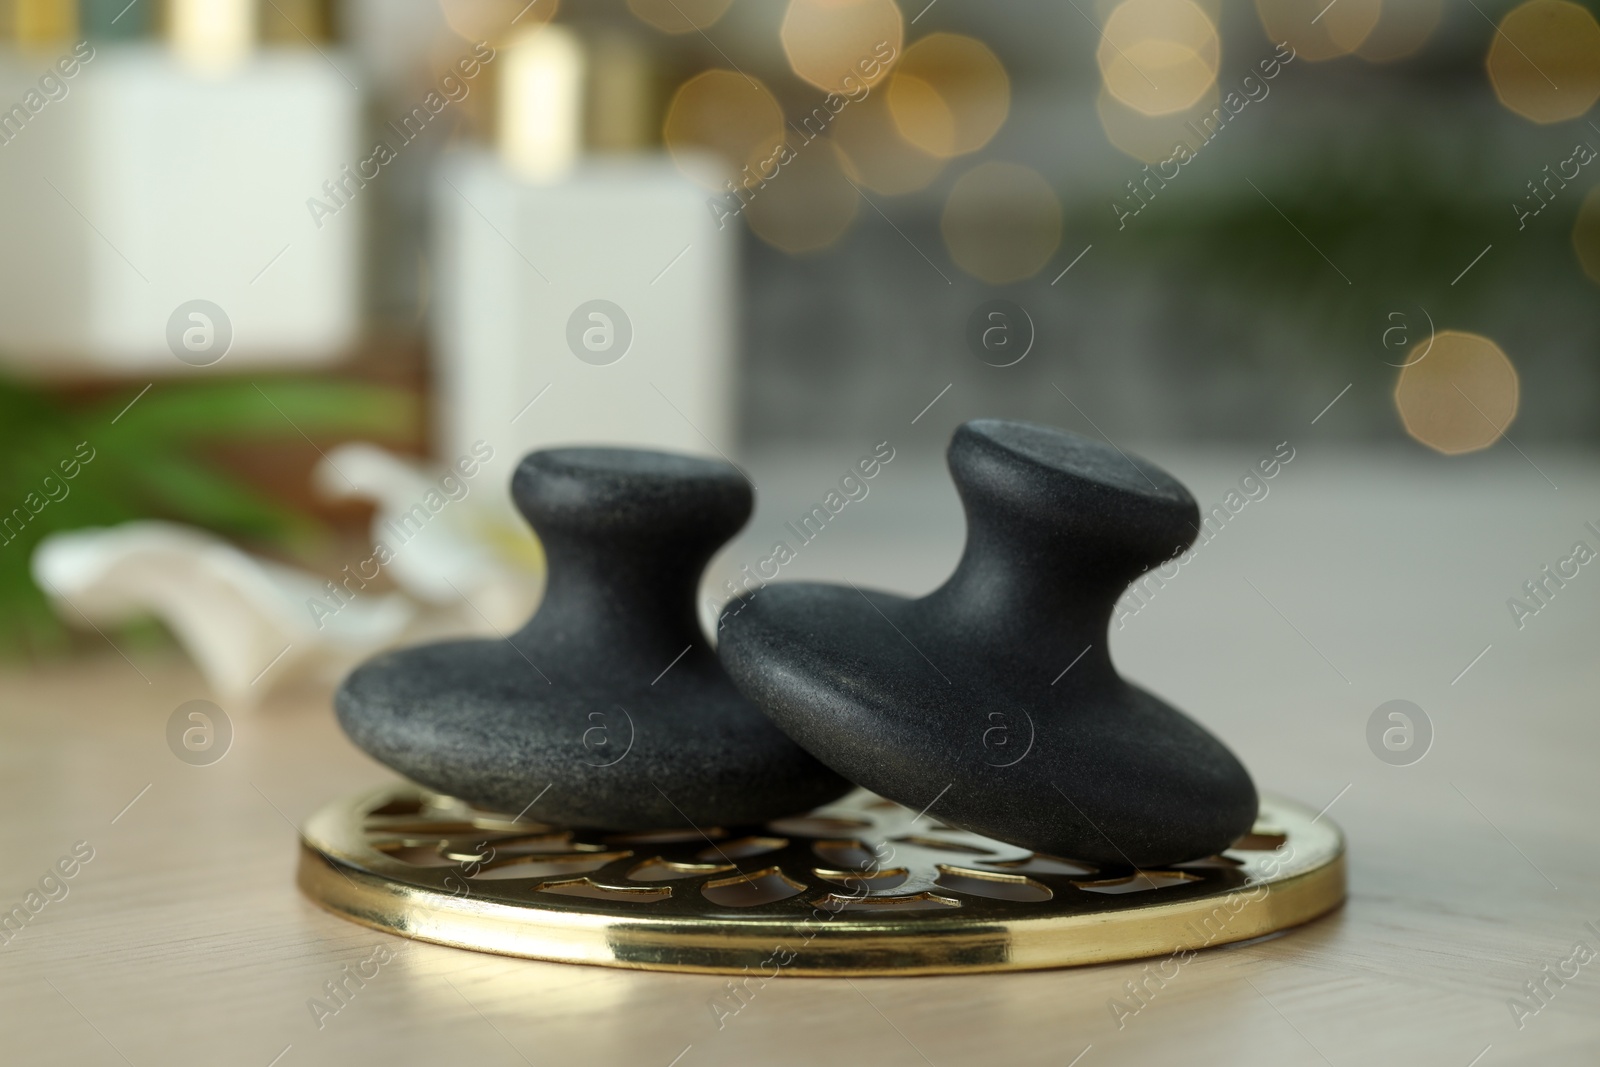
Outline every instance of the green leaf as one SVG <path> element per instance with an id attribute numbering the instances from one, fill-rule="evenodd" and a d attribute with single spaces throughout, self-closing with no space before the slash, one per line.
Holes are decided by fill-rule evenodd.
<path id="1" fill-rule="evenodd" d="M 161 516 L 227 534 L 267 541 L 303 540 L 315 534 L 318 528 L 313 521 L 226 477 L 186 459 L 165 455 L 146 455 L 128 467 L 128 474 Z"/>
<path id="2" fill-rule="evenodd" d="M 39 542 L 56 531 L 113 525 L 139 518 L 163 518 L 194 525 L 228 537 L 288 549 L 312 547 L 325 532 L 316 520 L 239 482 L 198 458 L 203 443 L 349 438 L 388 439 L 411 434 L 419 422 L 418 398 L 405 390 L 352 383 L 280 378 L 250 381 L 160 382 L 142 395 L 136 389 L 74 411 L 40 388 L 0 377 L 0 498 L 0 520 L 32 494 L 46 495 L 45 477 L 54 477 L 49 491 L 67 494 L 31 517 L 19 536 L 0 546 L 0 657 L 61 649 L 70 643 L 68 632 L 31 576 L 30 559 Z M 58 466 L 85 440 L 95 449 L 94 459 L 68 480 Z"/>
<path id="3" fill-rule="evenodd" d="M 382 387 L 334 382 L 269 380 L 261 383 L 240 382 L 170 385 L 160 383 L 122 415 L 115 429 L 118 436 L 148 442 L 173 442 L 205 438 L 236 440 L 332 436 L 391 437 L 405 432 L 417 423 L 417 400 L 405 391 Z M 107 424 L 128 403 L 129 397 L 101 408 Z"/>

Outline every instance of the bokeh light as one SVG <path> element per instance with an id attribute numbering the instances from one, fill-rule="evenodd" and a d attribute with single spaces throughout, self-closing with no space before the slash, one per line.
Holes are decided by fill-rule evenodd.
<path id="1" fill-rule="evenodd" d="M 1587 10 L 1566 0 L 1530 0 L 1505 14 L 1490 46 L 1486 64 L 1489 78 L 1502 105 L 1535 123 L 1546 124 L 1575 118 L 1585 113 L 1600 96 L 1600 25 Z"/>
<path id="2" fill-rule="evenodd" d="M 973 38 L 947 33 L 935 33 L 908 46 L 898 64 L 887 88 L 888 105 L 898 130 L 907 141 L 933 156 L 947 158 L 976 151 L 989 142 L 1005 122 L 1010 106 L 1010 81 L 1001 62 L 987 46 Z"/>
<path id="3" fill-rule="evenodd" d="M 790 142 L 791 157 L 766 184 L 754 190 L 755 194 L 742 213 L 750 229 L 764 241 L 786 252 L 798 254 L 818 251 L 834 244 L 846 231 L 857 214 L 860 196 L 842 174 L 840 158 L 834 146 L 824 137 L 808 142 Z"/>
<path id="4" fill-rule="evenodd" d="M 1383 5 L 1379 21 L 1356 50 L 1361 57 L 1371 62 L 1389 62 L 1415 54 L 1427 41 L 1439 24 L 1443 8 L 1443 0 L 1389 0 Z"/>
<path id="5" fill-rule="evenodd" d="M 785 124 L 781 106 L 763 84 L 736 71 L 716 69 L 699 73 L 678 88 L 669 106 L 663 127 L 663 140 L 681 171 L 708 189 L 726 193 L 726 181 L 743 182 L 743 167 L 750 166 L 752 175 L 760 162 L 770 159 L 785 140 Z"/>
<path id="6" fill-rule="evenodd" d="M 1444 454 L 1457 454 L 1486 449 L 1502 436 L 1516 416 L 1519 399 L 1518 374 L 1508 357 L 1494 342 L 1480 335 L 1461 331 L 1443 331 L 1430 340 L 1420 341 L 1409 351 L 1395 391 L 1395 402 L 1406 431 L 1419 442 Z"/>
<path id="7" fill-rule="evenodd" d="M 1382 0 L 1279 0 L 1256 0 L 1257 10 L 1267 37 L 1274 42 L 1287 42 L 1294 50 L 1297 57 L 1313 61 L 1326 60 L 1350 54 L 1362 44 L 1378 23 L 1384 6 Z"/>
<path id="8" fill-rule="evenodd" d="M 1572 237 L 1574 248 L 1583 271 L 1591 281 L 1600 284 L 1600 186 L 1596 186 L 1585 197 L 1580 206 L 1574 226 Z"/>
<path id="9" fill-rule="evenodd" d="M 1220 59 L 1220 43 L 1214 25 L 1204 11 L 1191 0 L 1125 0 L 1112 11 L 1103 28 L 1096 56 L 1106 88 L 1118 99 L 1141 113 L 1152 115 L 1168 114 L 1192 107 L 1215 83 Z"/>
<path id="10" fill-rule="evenodd" d="M 636 17 L 665 33 L 682 34 L 704 30 L 717 22 L 730 7 L 732 0 L 628 0 L 627 6 Z"/>
<path id="11" fill-rule="evenodd" d="M 945 162 L 904 140 L 894 122 L 884 93 L 873 93 L 859 103 L 853 103 L 838 115 L 831 128 L 834 143 L 840 150 L 845 171 L 855 183 L 875 192 L 893 195 L 919 190 L 929 185 L 945 166 Z"/>
<path id="12" fill-rule="evenodd" d="M 1061 240 L 1062 207 L 1053 189 L 1043 176 L 1027 166 L 1000 162 L 986 162 L 963 174 L 952 187 L 941 220 L 941 230 L 952 260 L 966 272 L 995 286 L 1027 279 L 1040 271 L 1056 252 Z"/>
<path id="13" fill-rule="evenodd" d="M 1220 106 L 1220 95 L 1214 84 L 1196 104 L 1186 110 L 1161 116 L 1149 116 L 1133 109 L 1102 88 L 1097 101 L 1097 114 L 1109 140 L 1117 149 L 1144 163 L 1154 164 L 1173 157 L 1179 144 L 1197 153 L 1205 142 L 1200 130 L 1202 121 Z"/>
<path id="14" fill-rule="evenodd" d="M 543 0 L 529 7 L 526 0 L 439 0 L 440 9 L 449 28 L 463 39 L 472 42 L 495 41 L 516 30 L 524 30 L 549 21 L 558 12 L 559 0 Z"/>
<path id="15" fill-rule="evenodd" d="M 853 96 L 879 80 L 903 49 L 903 18 L 894 0 L 790 0 L 779 34 L 786 57 L 797 76 L 822 90 Z"/>

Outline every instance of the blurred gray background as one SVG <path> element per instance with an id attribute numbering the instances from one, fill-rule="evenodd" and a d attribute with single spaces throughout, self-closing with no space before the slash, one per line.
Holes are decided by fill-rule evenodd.
<path id="1" fill-rule="evenodd" d="M 1521 410 L 1511 434 L 1516 441 L 1591 441 L 1597 433 L 1599 290 L 1582 272 L 1572 246 L 1573 219 L 1594 181 L 1586 171 L 1521 231 L 1512 204 L 1580 139 L 1600 147 L 1600 131 L 1586 118 L 1540 127 L 1499 104 L 1484 67 L 1494 25 L 1514 3 L 1445 4 L 1440 22 L 1415 55 L 1382 64 L 1355 56 L 1287 64 L 1264 100 L 1249 107 L 1137 218 L 1120 231 L 1111 204 L 1143 165 L 1111 145 L 1096 113 L 1098 26 L 1113 5 L 1016 0 L 981 5 L 945 0 L 904 6 L 908 41 L 937 30 L 973 35 L 994 49 L 1011 77 L 1011 116 L 982 152 L 955 160 L 922 192 L 873 198 L 835 246 L 794 256 L 745 234 L 741 438 L 754 445 L 872 436 L 892 413 L 912 417 L 947 383 L 954 389 L 924 420 L 945 429 L 974 414 L 1014 416 L 1090 430 L 1050 384 L 1055 382 L 1107 436 L 1255 441 L 1282 436 L 1351 385 L 1326 433 L 1369 441 L 1405 439 L 1390 396 L 1403 354 L 1383 341 L 1426 335 L 1427 322 L 1493 337 L 1521 373 Z M 1024 163 L 1045 175 L 1064 205 L 1061 244 L 1051 264 L 1025 283 L 993 287 L 953 266 L 939 233 L 939 215 L 953 182 L 984 159 Z M 735 64 L 767 84 L 793 115 L 806 113 L 823 95 L 791 74 L 777 41 L 784 0 L 739 0 L 704 34 L 650 37 L 667 72 Z M 407 74 L 438 41 L 441 14 L 434 0 L 360 0 L 348 9 L 350 47 L 404 101 Z M 416 322 L 427 159 L 419 152 L 401 161 L 411 178 L 387 183 L 391 215 L 415 224 L 381 233 L 374 308 L 400 325 Z M 1017 366 L 995 369 L 975 357 L 964 336 L 976 307 L 999 296 L 1024 307 L 1038 330 L 1033 352 Z M 1215 13 L 1223 51 L 1218 86 L 1230 88 L 1273 52 L 1254 3 L 1223 0 Z M 640 28 L 621 0 L 591 0 L 562 9 L 563 20 Z M 1451 285 L 1487 245 L 1493 248 Z"/>

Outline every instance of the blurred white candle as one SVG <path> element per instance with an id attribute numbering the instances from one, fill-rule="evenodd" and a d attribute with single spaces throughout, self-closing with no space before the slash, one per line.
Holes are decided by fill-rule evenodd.
<path id="1" fill-rule="evenodd" d="M 168 34 L 173 48 L 183 61 L 198 69 L 215 72 L 225 71 L 237 66 L 248 56 L 254 46 L 256 37 L 256 0 L 168 0 Z"/>
<path id="2" fill-rule="evenodd" d="M 449 461 L 486 441 L 513 463 L 529 450 L 562 445 L 601 444 L 700 452 L 732 445 L 737 228 L 719 228 L 703 191 L 685 179 L 665 153 L 647 149 L 587 157 L 583 120 L 622 119 L 606 137 L 610 149 L 644 138 L 629 116 L 650 111 L 647 101 L 627 97 L 648 92 L 648 77 L 611 77 L 600 99 L 586 100 L 588 84 L 616 73 L 616 63 L 562 26 L 545 26 L 497 46 L 498 114 L 496 148 L 457 150 L 444 158 L 435 191 L 433 276 L 439 280 L 432 309 L 437 445 Z M 510 511 L 509 496 L 501 493 L 498 505 Z"/>
<path id="3" fill-rule="evenodd" d="M 20 205 L 0 212 L 0 367 L 31 375 L 65 378 L 193 373 L 209 359 L 226 359 L 225 373 L 241 367 L 325 363 L 346 353 L 359 335 L 361 220 L 374 194 L 343 177 L 367 152 L 360 139 L 361 96 L 320 53 L 308 47 L 262 49 L 222 77 L 180 60 L 168 43 L 62 44 L 41 55 L 0 50 L 0 109 L 33 93 L 48 101 L 41 110 L 0 130 L 0 204 Z M 209 302 L 214 350 L 190 347 L 195 302 Z M 345 197 L 329 201 L 326 186 L 344 181 Z"/>
<path id="4" fill-rule="evenodd" d="M 581 45 L 571 31 L 559 26 L 543 26 L 520 33 L 502 46 L 497 139 L 503 159 L 513 172 L 528 181 L 545 182 L 559 179 L 574 166 L 580 150 L 584 61 Z"/>

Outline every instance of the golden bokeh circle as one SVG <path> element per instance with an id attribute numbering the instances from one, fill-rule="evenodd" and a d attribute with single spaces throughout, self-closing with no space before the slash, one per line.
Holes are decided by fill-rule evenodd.
<path id="1" fill-rule="evenodd" d="M 1396 406 L 1408 435 L 1438 452 L 1451 455 L 1481 450 L 1494 444 L 1507 430 L 1517 414 L 1519 399 L 1519 380 L 1514 365 L 1497 344 L 1482 335 L 1461 331 L 1441 331 L 1430 340 L 1420 341 L 1406 354 L 1406 365 L 1399 376 L 1394 395 Z"/>
<path id="2" fill-rule="evenodd" d="M 934 33 L 909 45 L 896 67 L 887 90 L 888 104 L 898 131 L 910 143 L 936 157 L 946 159 L 979 150 L 990 141 L 1004 123 L 1009 111 L 1011 83 L 995 52 L 976 39 L 951 33 Z"/>
<path id="3" fill-rule="evenodd" d="M 1383 6 L 1379 21 L 1355 51 L 1363 58 L 1372 62 L 1390 62 L 1415 54 L 1425 44 L 1439 24 L 1443 9 L 1443 0 L 1389 0 Z"/>
<path id="4" fill-rule="evenodd" d="M 891 119 L 895 124 L 897 132 L 909 143 L 938 158 L 948 159 L 955 155 L 954 147 L 957 135 L 955 113 L 933 83 L 901 69 L 892 79 L 885 97 Z"/>
<path id="5" fill-rule="evenodd" d="M 794 73 L 803 80 L 823 90 L 855 97 L 862 88 L 876 83 L 902 51 L 904 28 L 902 15 L 894 0 L 790 0 L 780 30 L 781 45 Z"/>
<path id="6" fill-rule="evenodd" d="M 752 232 L 772 246 L 793 254 L 815 252 L 833 245 L 846 231 L 857 215 L 860 196 L 843 175 L 839 154 L 830 141 L 820 138 L 806 143 L 790 143 L 788 157 L 769 181 L 754 190 L 754 197 L 741 212 Z"/>
<path id="7" fill-rule="evenodd" d="M 1103 27 L 1096 57 L 1106 87 L 1118 100 L 1147 115 L 1166 115 L 1192 107 L 1215 83 L 1220 61 L 1220 42 L 1212 21 L 1193 0 L 1125 0 L 1114 9 Z"/>
<path id="8" fill-rule="evenodd" d="M 1499 100 L 1508 109 L 1538 124 L 1548 124 L 1582 116 L 1600 97 L 1600 25 L 1588 10 L 1566 0 L 1529 0 L 1504 15 L 1492 40 L 1486 62 L 1487 73 Z"/>
<path id="9" fill-rule="evenodd" d="M 543 0 L 529 8 L 526 0 L 439 0 L 440 10 L 449 28 L 463 39 L 473 42 L 496 41 L 515 31 L 529 28 L 550 21 L 557 12 L 559 0 Z"/>
<path id="10" fill-rule="evenodd" d="M 1256 0 L 1257 11 L 1268 38 L 1274 42 L 1288 42 L 1298 57 L 1313 61 L 1326 60 L 1350 54 L 1360 46 L 1378 23 L 1384 6 L 1383 0 L 1337 0 L 1331 4 L 1324 0 Z"/>
<path id="11" fill-rule="evenodd" d="M 1572 240 L 1577 257 L 1584 272 L 1591 281 L 1600 284 L 1600 186 L 1595 186 L 1585 197 L 1580 206 L 1572 233 Z"/>
<path id="12" fill-rule="evenodd" d="M 953 261 L 969 274 L 991 284 L 999 285 L 1019 281 L 1039 273 L 1055 253 L 1061 241 L 1062 209 L 1055 192 L 1043 176 L 1027 166 L 1001 162 L 985 162 L 966 172 L 956 181 L 949 194 L 941 219 L 941 232 Z"/>
<path id="13" fill-rule="evenodd" d="M 1205 143 L 1203 122 L 1220 106 L 1220 94 L 1214 84 L 1197 103 L 1185 110 L 1161 116 L 1148 116 L 1128 106 L 1103 87 L 1096 102 L 1097 114 L 1108 139 L 1117 149 L 1144 163 L 1155 164 L 1175 157 L 1180 144 L 1192 154 L 1200 151 Z"/>
<path id="14" fill-rule="evenodd" d="M 732 0 L 627 0 L 628 9 L 637 17 L 660 31 L 675 35 L 701 31 L 715 24 L 731 6 Z"/>
<path id="15" fill-rule="evenodd" d="M 785 140 L 785 122 L 781 106 L 763 84 L 736 71 L 713 69 L 691 77 L 676 90 L 663 123 L 663 140 L 682 172 L 706 188 L 725 193 L 727 181 L 743 182 L 747 164 L 753 172 L 757 164 L 771 157 Z"/>
<path id="16" fill-rule="evenodd" d="M 890 112 L 885 94 L 873 93 L 859 103 L 852 103 L 839 114 L 832 125 L 832 141 L 840 151 L 845 172 L 855 183 L 875 192 L 894 195 L 916 191 L 927 187 L 943 170 L 945 161 L 927 153 L 902 137 Z"/>
<path id="17" fill-rule="evenodd" d="M 1143 40 L 1160 40 L 1182 45 L 1195 52 L 1214 74 L 1220 63 L 1220 42 L 1213 19 L 1193 0 L 1122 0 L 1108 16 L 1102 29 L 1097 55 L 1103 70 L 1105 62 L 1100 53 L 1126 47 Z"/>

